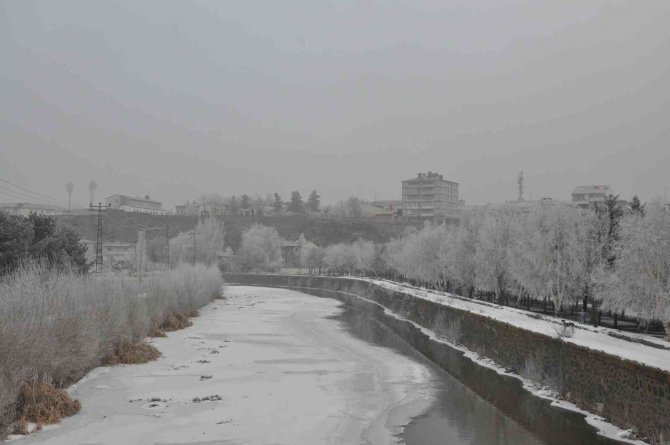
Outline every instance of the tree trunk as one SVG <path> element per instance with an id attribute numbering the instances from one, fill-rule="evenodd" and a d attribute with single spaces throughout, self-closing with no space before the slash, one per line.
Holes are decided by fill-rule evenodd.
<path id="1" fill-rule="evenodd" d="M 585 288 L 584 294 L 583 297 L 583 311 L 586 312 L 587 312 L 588 308 L 588 292 L 589 294 L 588 283 Z"/>
<path id="2" fill-rule="evenodd" d="M 613 327 L 616 329 L 618 326 L 618 315 L 615 311 L 614 316 Z"/>

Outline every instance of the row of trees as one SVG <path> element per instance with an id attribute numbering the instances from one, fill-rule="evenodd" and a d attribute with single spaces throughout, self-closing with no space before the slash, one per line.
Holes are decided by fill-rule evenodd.
<path id="1" fill-rule="evenodd" d="M 591 210 L 583 210 L 567 205 L 548 202 L 538 205 L 527 215 L 498 210 L 476 212 L 465 215 L 459 227 L 429 226 L 390 242 L 383 253 L 385 262 L 393 271 L 412 279 L 440 287 L 446 286 L 471 297 L 476 290 L 489 293 L 499 303 L 508 303 L 512 300 L 529 304 L 532 299 L 550 302 L 557 313 L 569 306 L 592 310 L 596 322 L 598 308 L 631 314 L 648 321 L 661 320 L 670 334 L 670 215 L 666 207 L 659 205 L 622 207 L 613 196 L 603 204 Z"/>
<path id="2" fill-rule="evenodd" d="M 252 197 L 246 194 L 240 197 L 236 196 L 224 198 L 216 194 L 207 194 L 202 196 L 200 200 L 202 203 L 226 206 L 230 215 L 246 214 L 251 210 L 258 215 L 264 214 L 265 209 L 272 209 L 273 213 L 279 214 L 285 211 L 292 213 L 315 213 L 320 212 L 327 216 L 346 218 L 359 218 L 363 216 L 363 209 L 365 202 L 358 197 L 352 196 L 333 205 L 321 206 L 321 196 L 314 189 L 305 201 L 299 191 L 293 191 L 288 201 L 284 201 L 278 193 L 268 194 L 264 197 L 258 196 Z"/>
<path id="3" fill-rule="evenodd" d="M 339 274 L 398 274 L 409 280 L 469 296 L 484 294 L 500 304 L 527 305 L 537 300 L 557 314 L 566 310 L 591 311 L 593 322 L 598 322 L 598 312 L 602 309 L 635 316 L 642 321 L 661 321 L 670 334 L 670 211 L 659 203 L 644 207 L 635 198 L 630 206 L 624 206 L 613 196 L 593 209 L 581 209 L 568 205 L 549 201 L 540 203 L 526 214 L 509 209 L 482 210 L 465 213 L 459 226 L 427 225 L 419 230 L 411 228 L 402 236 L 380 246 L 363 240 L 320 247 L 300 237 L 300 266 L 315 272 L 326 271 Z M 236 263 L 243 270 L 278 271 L 282 266 L 282 240 L 274 228 L 254 224 L 243 236 Z"/>
<path id="4" fill-rule="evenodd" d="M 373 270 L 378 253 L 378 247 L 370 241 L 360 240 L 350 243 L 340 243 L 325 247 L 320 247 L 307 240 L 302 234 L 298 240 L 299 258 L 299 265 L 304 268 L 308 268 L 310 272 L 320 272 L 324 269 L 334 273 L 365 273 Z M 243 271 L 258 271 L 275 272 L 280 270 L 285 264 L 282 252 L 283 240 L 274 228 L 258 224 L 254 224 L 242 234 L 241 244 L 236 256 L 236 266 Z"/>
<path id="5" fill-rule="evenodd" d="M 278 213 L 286 211 L 294 213 L 317 212 L 321 211 L 321 198 L 317 191 L 313 190 L 305 202 L 299 191 L 293 191 L 286 205 L 280 194 L 276 193 L 253 197 L 247 194 L 228 198 L 224 198 L 216 194 L 208 194 L 201 197 L 201 202 L 209 204 L 225 205 L 231 215 L 238 215 L 250 210 L 254 210 L 258 214 L 263 214 L 265 208 L 271 208 L 273 212 Z"/>

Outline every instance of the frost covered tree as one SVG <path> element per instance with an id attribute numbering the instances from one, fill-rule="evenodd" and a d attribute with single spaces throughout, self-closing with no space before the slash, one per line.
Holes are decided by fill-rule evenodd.
<path id="1" fill-rule="evenodd" d="M 254 224 L 242 234 L 241 244 L 238 254 L 239 265 L 242 270 L 249 271 L 265 271 L 276 272 L 283 266 L 283 260 L 281 250 L 282 240 L 275 228 L 266 226 L 259 224 Z"/>
<path id="2" fill-rule="evenodd" d="M 218 258 L 218 254 L 225 251 L 225 233 L 223 221 L 213 217 L 208 217 L 198 222 L 195 230 L 191 230 L 186 232 L 182 232 L 170 239 L 169 243 L 170 249 L 170 264 L 187 263 L 193 263 L 197 262 L 209 265 L 216 264 Z"/>
<path id="3" fill-rule="evenodd" d="M 535 218 L 529 217 L 513 221 L 510 228 L 512 241 L 510 243 L 510 274 L 513 280 L 513 286 L 520 297 L 526 297 L 526 306 L 530 305 L 530 298 L 539 300 L 546 296 L 546 276 L 544 276 L 545 270 L 539 257 L 536 247 L 539 243 L 540 232 L 534 229 Z"/>
<path id="4" fill-rule="evenodd" d="M 364 273 L 372 268 L 376 255 L 376 251 L 374 243 L 364 240 L 358 240 L 352 243 L 339 243 L 327 247 L 324 254 L 323 262 L 328 269 L 332 272 L 339 273 L 346 273 L 350 274 L 356 272 Z"/>
<path id="5" fill-rule="evenodd" d="M 479 220 L 466 215 L 461 224 L 450 232 L 448 243 L 444 260 L 445 264 L 445 269 L 449 271 L 450 276 L 455 280 L 459 288 L 459 293 L 472 297 L 475 289 L 476 281 L 476 262 L 475 257 L 479 228 Z"/>
<path id="6" fill-rule="evenodd" d="M 196 244 L 201 246 L 197 248 L 197 260 L 208 265 L 216 264 L 219 253 L 223 253 L 225 249 L 225 233 L 223 221 L 213 217 L 209 217 L 200 221 L 196 227 Z"/>
<path id="7" fill-rule="evenodd" d="M 554 204 L 543 204 L 536 207 L 535 212 L 535 229 L 539 232 L 534 236 L 535 248 L 540 266 L 540 275 L 544 278 L 546 291 L 554 304 L 554 312 L 558 314 L 563 304 L 573 293 L 578 281 L 578 272 L 579 264 L 577 252 L 577 239 L 575 235 L 579 226 L 578 210 L 566 205 Z"/>
<path id="8" fill-rule="evenodd" d="M 601 275 L 601 280 L 597 292 L 603 303 L 603 307 L 612 310 L 629 310 L 644 320 L 660 320 L 663 324 L 667 335 L 670 336 L 670 213 L 664 206 L 657 204 L 646 207 L 644 216 L 638 211 L 625 216 L 620 223 L 619 239 L 615 245 L 616 258 L 613 269 L 604 270 Z"/>
<path id="9" fill-rule="evenodd" d="M 606 259 L 608 238 L 607 236 L 609 224 L 605 218 L 600 217 L 596 212 L 581 212 L 581 220 L 575 232 L 575 236 L 577 237 L 575 255 L 579 264 L 576 270 L 576 283 L 575 298 L 581 298 L 582 302 L 582 310 L 587 312 L 589 299 L 593 292 L 594 288 L 597 284 L 600 271 L 603 266 Z"/>
<path id="10" fill-rule="evenodd" d="M 510 234 L 510 226 L 506 216 L 500 212 L 489 212 L 484 215 L 477 238 L 474 258 L 475 264 L 476 283 L 481 290 L 495 293 L 496 301 L 502 302 L 510 281 L 509 258 Z"/>
<path id="11" fill-rule="evenodd" d="M 323 266 L 324 250 L 309 241 L 305 245 L 301 246 L 300 255 L 300 262 L 301 266 L 309 269 L 309 273 L 315 273 L 316 271 L 320 272 L 320 271 Z"/>

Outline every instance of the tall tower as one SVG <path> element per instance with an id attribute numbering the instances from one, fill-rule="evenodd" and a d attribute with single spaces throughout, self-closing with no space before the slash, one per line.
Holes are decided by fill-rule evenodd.
<path id="1" fill-rule="evenodd" d="M 524 179 L 524 175 L 523 171 L 520 171 L 518 175 L 518 202 L 520 202 L 524 201 L 523 195 L 524 189 L 523 181 Z"/>

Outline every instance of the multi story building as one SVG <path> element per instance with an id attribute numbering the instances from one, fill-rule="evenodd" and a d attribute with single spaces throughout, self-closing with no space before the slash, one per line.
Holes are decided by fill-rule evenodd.
<path id="1" fill-rule="evenodd" d="M 167 213 L 166 211 L 162 209 L 162 203 L 154 200 L 151 200 L 149 195 L 147 195 L 143 198 L 139 197 L 132 197 L 124 195 L 115 194 L 105 198 L 106 204 L 111 208 L 128 212 L 147 213 L 158 215 L 163 215 Z"/>
<path id="2" fill-rule="evenodd" d="M 459 183 L 445 180 L 441 174 L 430 172 L 420 173 L 415 178 L 402 181 L 402 216 L 412 220 L 425 220 L 429 219 L 441 221 L 457 221 L 460 216 L 460 203 L 458 193 Z"/>
<path id="3" fill-rule="evenodd" d="M 50 216 L 66 214 L 67 213 L 67 209 L 58 206 L 45 204 L 23 203 L 0 203 L 0 210 L 12 215 L 23 216 L 27 216 L 31 213 L 35 213 L 39 215 L 45 215 Z"/>
<path id="4" fill-rule="evenodd" d="M 129 243 L 108 241 L 103 243 L 102 249 L 103 269 L 107 270 L 134 269 L 137 257 L 137 243 Z M 86 260 L 92 263 L 95 259 L 95 254 L 96 242 L 89 240 L 81 240 L 81 244 L 86 245 Z"/>
<path id="5" fill-rule="evenodd" d="M 578 207 L 586 208 L 590 207 L 595 203 L 601 203 L 605 201 L 609 195 L 613 194 L 611 187 L 608 185 L 590 185 L 586 186 L 577 186 L 572 193 L 572 204 Z"/>

